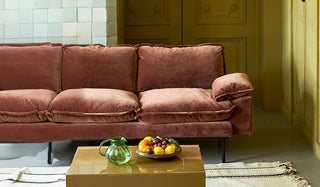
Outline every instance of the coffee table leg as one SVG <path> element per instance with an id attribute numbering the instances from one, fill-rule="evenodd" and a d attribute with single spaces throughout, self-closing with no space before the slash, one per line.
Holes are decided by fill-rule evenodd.
<path id="1" fill-rule="evenodd" d="M 52 142 L 48 142 L 48 164 L 52 164 L 53 162 L 53 157 L 52 146 Z"/>

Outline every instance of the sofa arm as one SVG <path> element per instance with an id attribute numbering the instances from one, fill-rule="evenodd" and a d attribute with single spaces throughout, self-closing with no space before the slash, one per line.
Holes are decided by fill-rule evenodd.
<path id="1" fill-rule="evenodd" d="M 231 100 L 232 103 L 236 106 L 234 111 L 230 118 L 230 121 L 233 127 L 233 135 L 252 135 L 253 131 L 253 126 L 254 122 L 253 120 L 254 116 L 253 107 L 253 97 L 250 95 L 248 95 Z"/>
<path id="2" fill-rule="evenodd" d="M 234 98 L 240 97 L 248 94 L 254 89 L 251 83 L 250 82 L 248 75 L 244 73 L 231 73 L 233 74 L 228 74 L 220 77 L 214 80 L 211 86 L 212 86 L 212 97 L 217 101 L 228 100 Z"/>

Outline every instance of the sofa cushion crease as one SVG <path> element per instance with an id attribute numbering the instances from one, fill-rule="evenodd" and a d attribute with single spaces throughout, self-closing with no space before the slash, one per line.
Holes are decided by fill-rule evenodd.
<path id="1" fill-rule="evenodd" d="M 123 115 L 134 112 L 135 114 L 136 110 L 134 109 L 130 110 L 121 112 L 104 112 L 98 113 L 90 112 L 92 113 L 87 112 L 89 113 L 83 112 L 73 112 L 67 111 L 53 110 L 49 112 L 45 112 L 49 115 L 51 114 L 49 113 L 58 114 L 62 114 L 74 116 L 91 116 L 89 115 L 96 116 L 94 115 L 108 116 Z"/>
<path id="2" fill-rule="evenodd" d="M 15 116 L 24 116 L 32 114 L 41 114 L 39 115 L 46 114 L 47 112 L 47 110 L 40 111 L 38 110 L 30 110 L 32 111 L 18 112 L 4 111 L 0 111 L 1 116 L 2 115 Z"/>

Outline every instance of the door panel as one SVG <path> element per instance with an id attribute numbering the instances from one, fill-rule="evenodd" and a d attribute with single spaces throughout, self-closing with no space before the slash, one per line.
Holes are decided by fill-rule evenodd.
<path id="1" fill-rule="evenodd" d="M 320 108 L 318 107 L 318 117 L 316 121 L 317 125 L 315 129 L 316 131 L 316 141 L 319 143 L 315 146 L 315 150 L 316 154 L 320 160 Z M 318 87 L 316 88 L 320 88 L 320 43 L 319 41 L 317 48 L 318 46 L 318 69 L 317 67 L 318 73 L 317 71 L 318 77 Z M 318 42 L 320 39 L 320 4 L 318 1 L 318 21 L 319 19 L 318 26 Z M 318 96 L 318 105 L 319 107 L 320 105 L 320 92 L 319 89 L 317 94 Z"/>
<path id="2" fill-rule="evenodd" d="M 283 23 L 282 27 L 283 33 L 282 32 L 283 42 L 282 49 L 283 53 L 282 68 L 282 81 L 283 79 L 282 86 L 282 112 L 291 124 L 292 122 L 292 96 L 293 92 L 292 88 L 292 66 L 293 68 L 292 61 L 292 0 L 283 0 Z"/>
<path id="3" fill-rule="evenodd" d="M 313 131 L 314 133 L 314 128 L 317 124 L 316 125 L 317 118 L 316 120 L 317 114 L 317 50 L 318 40 L 317 36 L 318 32 L 317 27 L 317 1 L 308 1 L 305 6 L 306 10 L 305 9 L 306 17 L 306 21 L 305 23 L 306 27 L 305 48 L 306 46 L 305 55 L 305 63 L 306 61 L 305 70 L 305 123 L 308 133 L 310 133 L 310 138 L 314 136 Z"/>
<path id="4" fill-rule="evenodd" d="M 303 125 L 305 121 L 304 117 L 305 115 L 305 95 L 304 90 L 305 92 L 305 3 L 303 3 L 299 0 L 293 0 L 293 58 L 293 122 L 295 126 Z"/>
<path id="5" fill-rule="evenodd" d="M 195 44 L 207 42 L 212 42 L 223 43 L 225 46 L 225 57 L 227 73 L 238 72 L 243 72 L 248 73 L 254 86 L 256 91 L 260 91 L 259 84 L 257 84 L 256 39 L 256 0 L 251 0 L 185 0 L 183 3 L 183 44 Z M 258 103 L 260 98 L 256 98 Z"/>
<path id="6" fill-rule="evenodd" d="M 133 0 L 128 0 L 130 1 L 126 1 L 125 7 L 126 13 L 126 17 L 125 24 L 128 25 L 168 25 L 169 23 L 168 8 L 168 0 L 160 1 L 153 1 Z"/>
<path id="7" fill-rule="evenodd" d="M 196 24 L 237 24 L 235 23 L 245 24 L 246 22 L 246 0 L 222 0 L 224 1 L 218 0 L 197 0 L 195 3 L 195 13 L 196 11 L 195 18 Z"/>
<path id="8" fill-rule="evenodd" d="M 246 38 L 199 38 L 196 43 L 208 43 L 210 42 L 223 43 L 225 48 L 224 52 L 225 54 L 225 61 L 228 62 L 234 62 L 226 64 L 226 67 L 227 73 L 240 72 L 246 72 L 247 67 L 246 58 Z"/>
<path id="9" fill-rule="evenodd" d="M 181 44 L 181 0 L 124 0 L 124 42 L 129 44 L 146 43 L 175 44 Z"/>
<path id="10" fill-rule="evenodd" d="M 318 66 L 318 17 L 317 19 L 318 13 L 318 1 L 309 1 L 303 2 L 299 0 L 293 0 L 293 121 L 294 125 L 303 130 L 304 135 L 308 138 L 310 142 L 313 142 L 314 133 L 314 129 L 317 125 L 317 106 L 318 100 L 317 96 L 318 92 L 317 88 Z"/>

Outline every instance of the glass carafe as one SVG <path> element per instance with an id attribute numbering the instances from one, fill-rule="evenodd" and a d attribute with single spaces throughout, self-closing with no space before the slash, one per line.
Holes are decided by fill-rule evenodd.
<path id="1" fill-rule="evenodd" d="M 101 142 L 99 149 L 99 153 L 103 156 L 105 156 L 108 161 L 114 164 L 119 165 L 127 163 L 130 160 L 131 156 L 131 152 L 128 146 L 125 144 L 127 140 L 123 137 L 113 137 L 115 138 L 108 139 Z M 110 142 L 110 146 L 108 148 L 104 154 L 101 150 L 102 146 L 107 142 Z"/>

